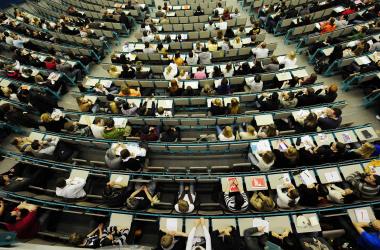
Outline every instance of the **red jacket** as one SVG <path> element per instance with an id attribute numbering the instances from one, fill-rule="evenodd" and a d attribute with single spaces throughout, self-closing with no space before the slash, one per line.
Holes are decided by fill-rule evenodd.
<path id="1" fill-rule="evenodd" d="M 36 211 L 32 211 L 27 214 L 24 218 L 14 224 L 6 224 L 7 229 L 10 231 L 16 232 L 18 238 L 31 238 L 35 236 L 38 233 L 39 227 L 37 220 Z"/>

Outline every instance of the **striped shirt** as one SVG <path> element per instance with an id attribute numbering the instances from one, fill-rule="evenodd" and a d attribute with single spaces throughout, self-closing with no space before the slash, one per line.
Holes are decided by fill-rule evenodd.
<path id="1" fill-rule="evenodd" d="M 355 172 L 347 177 L 346 179 L 353 187 L 355 194 L 364 199 L 370 199 L 374 197 L 378 194 L 380 190 L 380 186 L 375 186 L 368 184 L 362 180 L 362 176 L 360 172 Z"/>
<path id="2" fill-rule="evenodd" d="M 230 211 L 243 211 L 247 210 L 248 206 L 248 199 L 246 193 L 242 192 L 244 193 L 241 193 L 242 197 L 244 201 L 240 209 L 239 210 L 235 208 L 235 196 L 230 196 L 229 193 L 224 193 L 224 198 L 226 205 Z"/>

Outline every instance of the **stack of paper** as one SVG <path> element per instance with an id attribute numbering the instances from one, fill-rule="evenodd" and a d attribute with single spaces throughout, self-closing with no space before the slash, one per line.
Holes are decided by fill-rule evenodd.
<path id="1" fill-rule="evenodd" d="M 301 172 L 300 177 L 303 183 L 308 186 L 309 185 L 316 183 L 315 177 L 308 171 L 310 170 L 305 170 Z"/>
<path id="2" fill-rule="evenodd" d="M 166 229 L 169 231 L 178 231 L 178 223 L 176 218 L 167 218 L 166 221 Z"/>
<path id="3" fill-rule="evenodd" d="M 263 227 L 264 229 L 263 233 L 269 233 L 269 222 L 265 220 L 263 220 L 259 218 L 254 218 L 253 221 L 253 227 L 260 228 L 258 227 Z M 259 233 L 255 233 L 258 234 L 262 234 L 260 231 Z"/>
<path id="4" fill-rule="evenodd" d="M 370 221 L 369 215 L 367 210 L 365 209 L 355 209 L 355 215 L 358 222 L 360 222 L 369 223 Z"/>

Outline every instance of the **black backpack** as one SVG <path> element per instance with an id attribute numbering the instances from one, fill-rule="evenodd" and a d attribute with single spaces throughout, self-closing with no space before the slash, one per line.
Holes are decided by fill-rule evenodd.
<path id="1" fill-rule="evenodd" d="M 69 144 L 62 141 L 59 141 L 57 144 L 56 148 L 53 155 L 55 161 L 61 161 L 63 162 L 68 160 L 72 155 L 74 151 L 73 147 Z"/>
<path id="2" fill-rule="evenodd" d="M 102 195 L 104 203 L 108 206 L 111 207 L 119 207 L 123 206 L 128 196 L 128 187 L 113 188 L 108 186 L 105 188 Z"/>

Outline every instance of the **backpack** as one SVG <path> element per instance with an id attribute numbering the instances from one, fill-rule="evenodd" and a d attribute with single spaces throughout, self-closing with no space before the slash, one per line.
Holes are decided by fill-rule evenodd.
<path id="1" fill-rule="evenodd" d="M 113 187 L 106 186 L 106 187 L 104 190 L 102 195 L 104 203 L 108 206 L 111 207 L 119 207 L 123 206 L 128 196 L 128 189 L 127 187 L 115 188 L 111 188 Z"/>
<path id="2" fill-rule="evenodd" d="M 67 160 L 71 157 L 74 152 L 74 150 L 71 145 L 62 141 L 59 141 L 53 154 L 54 158 L 54 160 L 63 162 Z"/>

